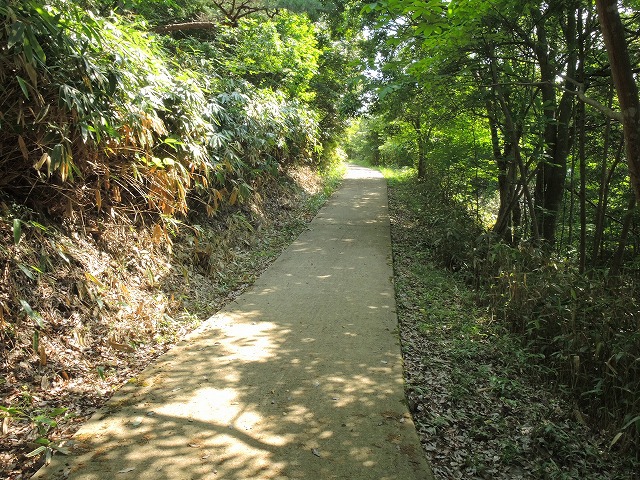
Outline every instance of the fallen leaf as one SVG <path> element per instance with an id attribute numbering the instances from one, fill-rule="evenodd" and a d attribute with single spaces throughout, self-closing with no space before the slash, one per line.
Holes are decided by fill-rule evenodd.
<path id="1" fill-rule="evenodd" d="M 124 344 L 118 343 L 111 339 L 109 339 L 108 342 L 109 346 L 116 350 L 117 350 L 130 353 L 135 351 L 135 349 L 128 345 Z"/>

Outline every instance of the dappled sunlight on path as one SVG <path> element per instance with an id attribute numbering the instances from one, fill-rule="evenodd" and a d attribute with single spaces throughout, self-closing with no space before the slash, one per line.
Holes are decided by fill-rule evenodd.
<path id="1" fill-rule="evenodd" d="M 430 479 L 430 474 L 404 401 L 401 360 L 396 331 L 385 182 L 375 171 L 351 167 L 343 185 L 300 238 L 259 278 L 254 287 L 212 318 L 123 390 L 75 436 L 74 457 L 59 457 L 41 478 L 101 479 L 106 478 L 139 479 L 389 479 Z"/>

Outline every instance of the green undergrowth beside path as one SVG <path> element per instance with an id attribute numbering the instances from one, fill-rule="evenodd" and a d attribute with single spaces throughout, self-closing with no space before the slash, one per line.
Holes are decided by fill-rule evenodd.
<path id="1" fill-rule="evenodd" d="M 446 199 L 430 181 L 417 182 L 412 170 L 382 170 L 388 180 L 397 304 L 404 361 L 407 401 L 436 478 L 548 479 L 634 479 L 639 471 L 632 449 L 623 450 L 612 444 L 611 433 L 594 429 L 568 394 L 553 381 L 553 372 L 540 361 L 540 354 L 531 350 L 497 318 L 483 300 L 482 288 L 474 289 L 458 252 L 474 248 L 474 241 L 482 231 L 465 209 Z"/>

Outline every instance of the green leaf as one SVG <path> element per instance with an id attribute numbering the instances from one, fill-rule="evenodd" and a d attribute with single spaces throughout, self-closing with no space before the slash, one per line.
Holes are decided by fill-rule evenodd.
<path id="1" fill-rule="evenodd" d="M 61 165 L 63 158 L 62 153 L 62 145 L 60 144 L 56 144 L 52 150 L 50 154 L 50 155 L 52 162 L 52 166 L 56 169 Z"/>
<path id="2" fill-rule="evenodd" d="M 623 435 L 623 432 L 618 432 L 615 436 L 610 443 L 609 448 L 611 449 Z"/>
<path id="3" fill-rule="evenodd" d="M 0 411 L 6 412 L 7 416 L 14 417 L 23 417 L 25 416 L 24 412 L 14 407 L 9 407 L 1 406 L 0 404 Z"/>
<path id="4" fill-rule="evenodd" d="M 21 227 L 22 223 L 20 219 L 14 219 L 13 222 L 13 229 L 14 245 L 18 245 L 20 241 L 22 232 L 22 228 Z"/>
<path id="5" fill-rule="evenodd" d="M 18 44 L 22 44 L 24 40 L 25 27 L 24 23 L 20 21 L 16 21 L 11 27 L 9 35 L 7 47 L 10 48 Z"/>
<path id="6" fill-rule="evenodd" d="M 26 32 L 29 44 L 42 64 L 45 64 L 46 60 L 46 56 L 41 46 L 34 35 L 32 30 L 28 29 Z"/>
<path id="7" fill-rule="evenodd" d="M 32 271 L 23 264 L 19 263 L 20 264 L 17 264 L 18 267 L 28 278 L 32 280 L 36 280 L 36 278 Z"/>
<path id="8" fill-rule="evenodd" d="M 16 78 L 21 88 L 23 93 L 27 99 L 29 99 L 28 84 L 24 79 L 19 76 L 16 76 Z"/>
<path id="9" fill-rule="evenodd" d="M 29 317 L 33 319 L 40 328 L 45 328 L 45 323 L 43 318 L 38 312 L 33 310 L 29 304 L 25 300 L 20 300 L 23 309 Z"/>
<path id="10" fill-rule="evenodd" d="M 622 427 L 622 430 L 624 430 L 633 424 L 633 423 L 640 422 L 640 415 L 637 416 L 633 418 Z"/>
<path id="11" fill-rule="evenodd" d="M 47 448 L 48 447 L 43 445 L 24 455 L 28 458 L 34 457 L 43 453 Z"/>
<path id="12" fill-rule="evenodd" d="M 57 422 L 52 418 L 47 415 L 37 415 L 33 420 L 36 424 L 47 425 L 53 427 L 57 426 Z"/>
<path id="13" fill-rule="evenodd" d="M 42 231 L 47 231 L 47 227 L 39 223 L 34 221 L 30 221 L 29 224 L 30 225 L 39 229 Z"/>
<path id="14" fill-rule="evenodd" d="M 67 412 L 68 410 L 68 408 L 64 407 L 56 407 L 58 408 L 53 408 L 52 410 L 48 412 L 50 416 L 54 416 L 53 417 L 61 415 Z"/>

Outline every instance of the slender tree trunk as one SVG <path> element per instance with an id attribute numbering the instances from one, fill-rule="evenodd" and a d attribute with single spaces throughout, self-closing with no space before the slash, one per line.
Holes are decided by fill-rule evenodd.
<path id="1" fill-rule="evenodd" d="M 381 137 L 380 133 L 375 130 L 371 132 L 370 140 L 372 148 L 372 165 L 377 166 L 381 164 L 381 159 L 379 147 L 381 146 Z"/>
<path id="2" fill-rule="evenodd" d="M 579 203 L 580 219 L 579 265 L 579 269 L 580 273 L 584 273 L 586 268 L 586 252 L 587 248 L 586 241 L 587 220 L 586 203 L 586 153 L 585 149 L 586 139 L 586 107 L 583 102 L 579 102 L 577 116 L 577 125 L 579 141 L 578 153 L 579 159 L 580 189 Z M 586 59 L 586 52 L 589 47 L 584 30 L 583 21 L 583 9 L 580 7 L 577 14 L 579 37 L 578 46 L 578 64 L 577 75 L 578 81 L 584 85 L 584 67 Z M 590 16 L 587 20 L 587 24 L 589 24 Z"/>
<path id="3" fill-rule="evenodd" d="M 508 134 L 505 144 L 504 152 L 500 152 L 496 115 L 497 107 L 491 102 L 487 102 L 487 109 L 490 121 L 493 153 L 499 170 L 498 181 L 499 185 L 500 203 L 497 219 L 493 229 L 504 241 L 513 244 L 519 241 L 515 228 L 520 226 L 522 218 L 519 202 L 519 195 L 523 193 L 531 211 L 531 216 L 534 220 L 533 204 L 528 187 L 527 173 L 521 158 L 519 143 L 521 134 L 514 121 L 507 101 L 499 86 L 498 76 L 495 56 L 492 47 L 487 45 L 487 56 L 490 61 L 490 68 L 494 86 L 493 91 L 497 99 L 505 119 L 505 129 Z M 517 176 L 520 171 L 522 190 L 520 194 L 516 194 Z M 533 227 L 534 239 L 538 239 L 536 226 Z"/>
<path id="4" fill-rule="evenodd" d="M 506 242 L 510 244 L 514 242 L 513 234 L 514 220 L 514 209 L 519 203 L 515 200 L 516 191 L 515 193 L 516 177 L 517 171 L 514 158 L 515 154 L 515 147 L 512 142 L 506 142 L 504 153 L 496 160 L 498 168 L 498 182 L 500 202 L 497 219 L 493 231 L 501 237 Z"/>
<path id="5" fill-rule="evenodd" d="M 633 74 L 623 27 L 619 14 L 616 0 L 596 0 L 598 17 L 611 67 L 612 76 L 622 113 L 626 153 L 631 185 L 636 198 L 640 200 L 640 101 L 638 95 L 638 88 Z"/>
<path id="6" fill-rule="evenodd" d="M 623 223 L 617 249 L 614 255 L 609 272 L 611 276 L 617 276 L 622 266 L 622 262 L 624 258 L 624 253 L 627 243 L 628 234 L 632 223 L 636 202 L 636 198 L 635 193 L 632 192 L 629 197 L 629 201 L 627 211 L 623 219 Z"/>
<path id="7" fill-rule="evenodd" d="M 567 81 L 564 92 L 559 103 L 556 100 L 555 80 L 558 72 L 552 64 L 543 17 L 539 11 L 534 11 L 538 21 L 538 39 L 535 48 L 541 79 L 541 90 L 546 123 L 544 133 L 547 152 L 546 159 L 538 165 L 535 194 L 536 212 L 539 234 L 549 245 L 553 245 L 556 239 L 557 219 L 562 202 L 567 168 L 567 159 L 571 142 L 570 123 L 573 111 L 573 91 L 576 86 Z M 574 78 L 577 60 L 576 41 L 576 8 L 570 8 L 567 12 L 565 34 L 569 51 L 566 67 L 567 77 Z"/>
<path id="8" fill-rule="evenodd" d="M 426 158 L 426 143 L 427 139 L 424 134 L 423 129 L 423 125 L 420 116 L 414 120 L 413 124 L 415 132 L 417 137 L 418 159 L 418 178 L 422 179 L 426 178 L 427 171 Z M 428 137 L 430 135 L 431 129 L 429 129 L 426 136 Z"/>
<path id="9" fill-rule="evenodd" d="M 580 273 L 584 273 L 586 266 L 586 230 L 587 226 L 586 203 L 586 158 L 585 145 L 586 141 L 585 128 L 585 117 L 586 113 L 585 104 L 580 102 L 578 108 L 578 113 L 579 157 L 580 190 L 579 197 L 580 232 L 579 251 L 579 269 Z"/>
<path id="10" fill-rule="evenodd" d="M 489 100 L 486 104 L 489 122 L 492 144 L 492 148 L 494 159 L 498 168 L 498 177 L 499 207 L 496 222 L 493 228 L 494 232 L 507 243 L 513 243 L 512 230 L 512 217 L 514 205 L 515 187 L 516 182 L 515 179 L 516 170 L 514 166 L 513 153 L 513 145 L 509 142 L 505 142 L 504 153 L 500 148 L 500 142 L 496 117 L 495 104 Z"/>
<path id="11" fill-rule="evenodd" d="M 607 158 L 608 160 L 611 137 L 611 125 L 612 119 L 607 116 L 604 134 L 604 142 L 601 167 L 600 172 L 600 182 L 598 196 L 598 201 L 595 213 L 595 223 L 592 250 L 591 256 L 592 262 L 597 262 L 599 257 L 599 253 L 604 230 L 604 223 L 606 208 L 606 200 L 608 192 Z M 613 97 L 613 90 L 610 90 L 609 103 L 608 101 L 609 108 L 611 108 Z"/>

